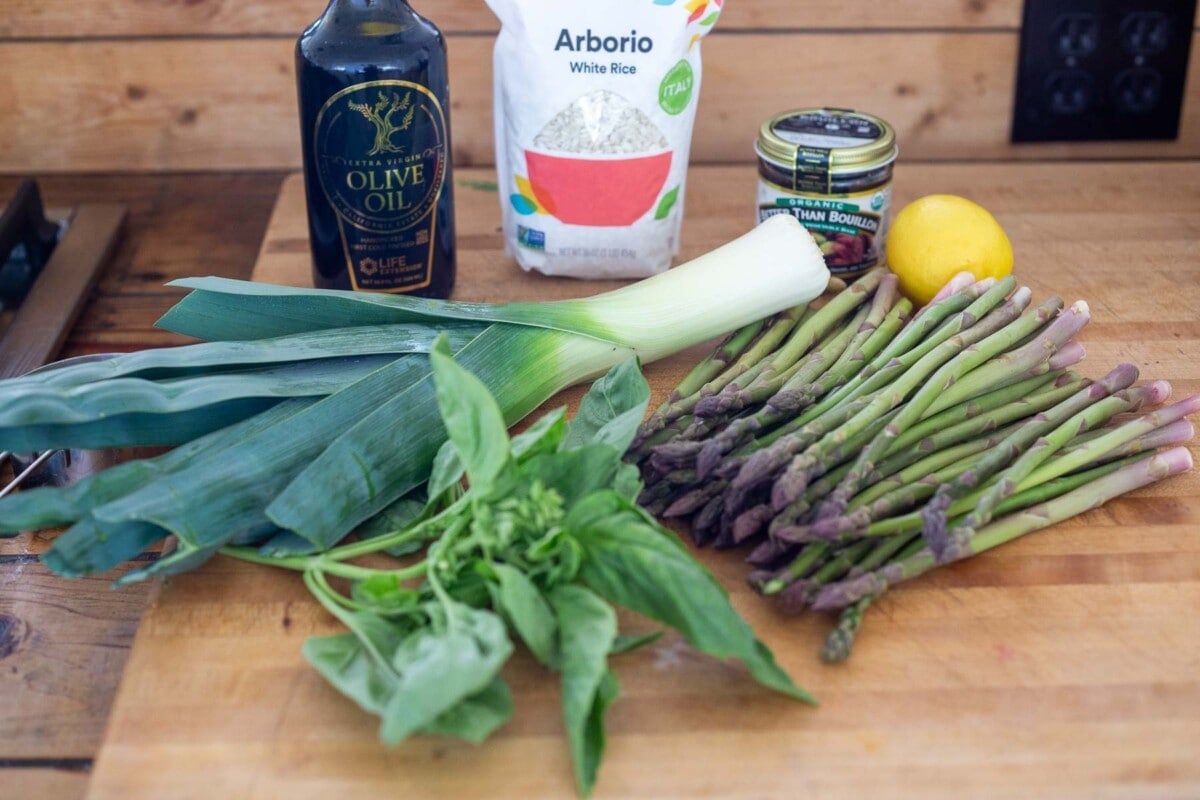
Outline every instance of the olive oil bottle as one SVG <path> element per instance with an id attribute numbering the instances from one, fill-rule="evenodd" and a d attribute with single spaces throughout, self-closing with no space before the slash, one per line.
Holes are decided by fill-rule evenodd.
<path id="1" fill-rule="evenodd" d="M 317 287 L 448 297 L 456 272 L 451 168 L 448 81 L 445 42 L 439 30 L 402 0 L 332 0 L 323 15 L 300 36 L 295 50 L 304 166 L 314 283 Z"/>

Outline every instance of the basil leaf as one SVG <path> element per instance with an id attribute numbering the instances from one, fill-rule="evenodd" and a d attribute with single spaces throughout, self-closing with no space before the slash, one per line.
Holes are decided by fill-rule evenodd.
<path id="1" fill-rule="evenodd" d="M 521 571 L 505 563 L 493 563 L 489 566 L 499 581 L 499 602 L 502 609 L 533 655 L 544 665 L 551 666 L 555 663 L 555 639 L 557 632 L 557 624 L 553 611 L 531 580 Z"/>
<path id="2" fill-rule="evenodd" d="M 501 678 L 497 677 L 480 692 L 465 699 L 444 713 L 421 732 L 452 737 L 478 744 L 511 718 L 514 708 L 509 687 Z"/>
<path id="3" fill-rule="evenodd" d="M 614 641 L 610 651 L 610 655 L 616 655 L 628 653 L 658 641 L 665 632 L 660 630 L 642 635 L 620 635 Z"/>
<path id="4" fill-rule="evenodd" d="M 634 503 L 645 487 L 641 477 L 640 471 L 634 464 L 622 463 L 618 468 L 610 487 L 618 494 Z"/>
<path id="5" fill-rule="evenodd" d="M 353 599 L 361 603 L 369 604 L 383 610 L 402 610 L 415 607 L 419 602 L 421 593 L 402 585 L 395 574 L 379 573 L 366 579 L 353 582 L 351 586 L 351 592 Z"/>
<path id="6" fill-rule="evenodd" d="M 605 599 L 679 630 L 696 649 L 718 658 L 736 658 L 745 663 L 753 677 L 766 686 L 791 697 L 812 703 L 813 699 L 779 667 L 769 649 L 757 639 L 748 624 L 734 610 L 723 587 L 670 534 L 634 504 L 612 491 L 595 493 L 570 510 L 563 526 L 581 545 L 585 553 L 579 576 L 582 581 Z"/>
<path id="7" fill-rule="evenodd" d="M 506 425 L 500 407 L 485 384 L 475 376 L 455 362 L 449 351 L 447 338 L 440 337 L 430 355 L 437 403 L 446 431 L 464 465 L 473 490 L 485 495 L 511 458 Z"/>
<path id="8" fill-rule="evenodd" d="M 608 373 L 593 383 L 582 399 L 577 413 L 570 423 L 564 444 L 564 449 L 572 449 L 593 443 L 609 444 L 622 454 L 628 449 L 644 416 L 650 397 L 650 388 L 642 374 L 636 357 L 630 357 L 612 368 Z"/>
<path id="9" fill-rule="evenodd" d="M 302 652 L 311 665 L 336 689 L 355 702 L 365 711 L 378 715 L 382 714 L 395 688 L 397 677 L 392 671 L 381 668 L 364 647 L 358 636 L 352 632 L 338 635 L 308 637 L 303 644 Z"/>
<path id="10" fill-rule="evenodd" d="M 455 444 L 453 440 L 447 440 L 439 449 L 435 456 L 427 486 L 428 507 L 435 505 L 447 491 L 460 483 L 465 471 Z"/>
<path id="11" fill-rule="evenodd" d="M 610 605 L 583 586 L 569 584 L 555 587 L 548 596 L 557 616 L 560 633 L 560 661 L 563 710 L 578 789 L 585 796 L 591 792 L 605 747 L 604 716 L 606 709 L 616 696 L 619 688 L 616 680 L 607 667 L 607 655 L 617 635 L 616 615 Z"/>
<path id="12" fill-rule="evenodd" d="M 459 604 L 453 604 L 454 623 L 441 631 L 426 627 L 413 632 L 402 641 L 392 657 L 392 667 L 399 676 L 399 681 L 383 712 L 381 739 L 389 745 L 394 745 L 431 724 L 440 716 L 467 698 L 483 690 L 497 675 L 513 649 L 502 620 L 493 613 Z"/>
<path id="13" fill-rule="evenodd" d="M 617 470 L 622 466 L 621 453 L 609 445 L 599 444 L 589 444 L 576 449 L 566 450 L 551 454 L 542 454 L 531 458 L 519 467 L 521 481 L 527 483 L 537 480 L 546 488 L 554 490 L 561 496 L 564 508 L 569 509 L 578 501 L 612 485 Z"/>
<path id="14" fill-rule="evenodd" d="M 566 407 L 558 407 L 543 415 L 523 432 L 512 437 L 511 444 L 512 457 L 520 461 L 538 454 L 555 452 L 563 440 L 567 429 L 565 418 Z"/>

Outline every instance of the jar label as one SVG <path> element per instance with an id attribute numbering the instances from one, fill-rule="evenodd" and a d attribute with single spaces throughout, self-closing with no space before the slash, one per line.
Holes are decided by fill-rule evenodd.
<path id="1" fill-rule="evenodd" d="M 779 214 L 788 214 L 800 221 L 816 240 L 825 258 L 826 264 L 832 274 L 842 276 L 860 273 L 878 264 L 882 258 L 891 194 L 890 185 L 856 193 L 838 194 L 794 192 L 761 180 L 758 184 L 758 222 Z"/>
<path id="2" fill-rule="evenodd" d="M 443 108 L 426 86 L 404 80 L 382 80 L 353 85 L 331 96 L 318 114 L 314 131 L 314 164 L 325 198 L 335 211 L 350 281 L 355 290 L 400 292 L 421 289 L 430 284 L 437 219 L 435 211 L 446 177 L 446 125 Z"/>

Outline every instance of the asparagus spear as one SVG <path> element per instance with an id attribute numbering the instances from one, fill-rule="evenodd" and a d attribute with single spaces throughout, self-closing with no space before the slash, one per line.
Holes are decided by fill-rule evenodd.
<path id="1" fill-rule="evenodd" d="M 900 372 L 942 341 L 972 324 L 999 304 L 1015 284 L 1015 280 L 1006 283 L 1009 288 L 993 290 L 997 281 L 989 278 L 925 306 L 882 352 L 853 379 L 801 416 L 799 424 L 804 424 L 844 402 L 874 391 L 890 382 Z"/>
<path id="2" fill-rule="evenodd" d="M 858 344 L 861 332 L 832 367 L 816 381 L 793 389 L 790 385 L 792 381 L 767 401 L 765 406 L 754 413 L 734 419 L 716 435 L 706 441 L 697 458 L 697 470 L 702 475 L 709 475 L 726 454 L 748 441 L 756 434 L 786 419 L 797 411 L 857 374 L 865 361 L 873 356 L 888 342 L 893 340 L 897 332 L 903 325 L 912 307 L 908 300 L 902 298 L 865 340 Z"/>
<path id="3" fill-rule="evenodd" d="M 959 353 L 999 331 L 1007 330 L 1014 321 L 1022 323 L 1013 328 L 1013 332 L 1028 331 L 1030 323 L 1021 314 L 1030 299 L 1030 291 L 1022 288 L 998 309 L 967 329 L 949 338 L 931 351 L 884 389 L 869 398 L 867 406 L 835 431 L 827 435 L 792 460 L 784 471 L 775 478 L 771 495 L 772 505 L 778 509 L 784 508 L 803 492 L 809 481 L 821 475 L 835 450 L 864 426 L 901 404 L 937 370 Z M 1055 304 L 1053 297 L 1043 305 L 1032 318 L 1035 323 L 1051 312 Z M 861 478 L 852 468 L 855 483 Z M 849 474 L 842 482 L 851 481 Z"/>
<path id="4" fill-rule="evenodd" d="M 775 351 L 781 341 L 798 326 L 814 314 L 811 308 L 798 306 L 781 313 L 767 327 L 734 361 L 717 376 L 704 384 L 696 391 L 670 404 L 662 419 L 666 422 L 691 412 L 702 398 L 715 394 L 739 379 L 745 380 L 747 371 L 762 363 L 765 357 Z"/>
<path id="5" fill-rule="evenodd" d="M 1026 534 L 1098 507 L 1113 498 L 1190 469 L 1194 463 L 1187 448 L 1178 447 L 1167 451 L 1149 455 L 1056 498 L 1001 518 L 977 530 L 957 554 L 959 559 L 984 552 Z M 813 609 L 822 610 L 843 608 L 865 597 L 879 594 L 895 584 L 928 572 L 941 563 L 927 546 L 914 554 L 888 564 L 874 571 L 823 587 L 812 603 Z"/>
<path id="6" fill-rule="evenodd" d="M 830 632 L 822 648 L 820 656 L 825 663 L 839 663 L 848 659 L 857 633 L 860 628 L 866 610 L 875 598 L 871 595 L 867 595 L 844 609 L 834 630 Z"/>
<path id="7" fill-rule="evenodd" d="M 1134 365 L 1127 363 L 1118 366 L 1102 379 L 1050 409 L 1031 418 L 996 448 L 983 457 L 974 468 L 963 473 L 953 481 L 941 486 L 923 510 L 925 535 L 939 543 L 939 534 L 945 530 L 947 511 L 953 501 L 963 496 L 1007 466 L 1038 438 L 1075 414 L 1090 406 L 1095 402 L 1128 387 L 1137 379 L 1138 371 Z"/>
<path id="8" fill-rule="evenodd" d="M 937 443 L 959 441 L 1015 420 L 1024 418 L 1053 405 L 1091 383 L 1074 372 L 1049 372 L 1044 375 L 1031 377 L 999 388 L 934 415 L 926 417 L 898 437 L 889 450 L 889 454 L 906 452 L 912 449 L 927 452 L 937 449 Z"/>
<path id="9" fill-rule="evenodd" d="M 1090 318 L 1086 302 L 1077 302 L 1065 313 L 1045 326 L 1061 306 L 1052 300 L 1043 304 L 1035 313 L 1025 315 L 968 348 L 943 365 L 909 401 L 900 415 L 863 450 L 855 466 L 821 507 L 817 517 L 836 517 L 843 513 L 851 497 L 861 489 L 874 472 L 876 461 L 884 455 L 899 436 L 927 413 L 936 413 L 937 407 L 948 408 L 994 387 L 1002 380 L 1044 361 L 1074 337 Z M 951 403 L 944 402 L 960 387 L 972 381 L 972 375 L 987 371 L 992 377 L 971 384 L 978 389 Z M 1043 330 L 1032 342 L 1015 350 L 1005 351 L 1039 328 Z M 1004 370 L 991 369 L 996 364 L 1003 364 Z"/>
<path id="10" fill-rule="evenodd" d="M 640 427 L 630 449 L 638 452 L 646 440 L 665 427 L 673 404 L 700 390 L 704 384 L 721 374 L 731 362 L 741 355 L 763 328 L 765 320 L 758 320 L 728 335 L 708 356 L 698 363 L 670 393 L 664 401 Z"/>
<path id="11" fill-rule="evenodd" d="M 742 408 L 755 397 L 767 398 L 783 385 L 783 374 L 831 330 L 844 317 L 862 305 L 873 296 L 883 279 L 883 270 L 874 270 L 864 275 L 844 291 L 836 295 L 795 330 L 784 345 L 772 355 L 753 382 L 728 386 L 718 394 L 706 397 L 695 407 L 698 416 L 719 416 Z"/>
<path id="12" fill-rule="evenodd" d="M 954 560 L 957 549 L 966 545 L 974 531 L 991 520 L 995 509 L 1000 502 L 1014 493 L 1020 482 L 1067 444 L 1078 433 L 1093 429 L 1105 423 L 1118 413 L 1135 410 L 1145 404 L 1157 404 L 1166 399 L 1172 389 L 1166 381 L 1158 381 L 1147 385 L 1121 391 L 1099 401 L 1068 419 L 1036 440 L 1015 459 L 993 482 L 963 521 L 955 525 L 948 533 L 938 531 L 927 540 L 936 557 Z M 1064 458 L 1059 461 L 1069 463 L 1070 459 Z"/>

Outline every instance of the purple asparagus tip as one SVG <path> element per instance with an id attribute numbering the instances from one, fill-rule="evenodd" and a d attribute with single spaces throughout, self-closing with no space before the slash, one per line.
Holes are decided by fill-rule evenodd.
<path id="1" fill-rule="evenodd" d="M 809 479 L 808 471 L 804 469 L 795 469 L 790 467 L 777 478 L 771 488 L 771 506 L 775 512 L 782 511 L 798 499 L 807 487 Z"/>
<path id="2" fill-rule="evenodd" d="M 751 566 L 766 568 L 775 565 L 779 562 L 792 557 L 798 551 L 792 544 L 769 538 L 752 549 L 746 560 Z"/>
<path id="3" fill-rule="evenodd" d="M 1082 344 L 1073 340 L 1064 345 L 1048 362 L 1050 370 L 1063 369 L 1077 364 L 1084 359 L 1086 352 Z"/>
<path id="4" fill-rule="evenodd" d="M 710 498 L 704 488 L 697 488 L 689 491 L 669 505 L 662 514 L 666 518 L 674 518 L 687 516 L 695 512 Z"/>
<path id="5" fill-rule="evenodd" d="M 873 572 L 866 573 L 860 576 L 824 586 L 816 594 L 811 603 L 813 610 L 822 611 L 841 609 L 854 603 L 868 595 L 884 593 L 893 578 L 903 577 L 898 573 L 899 565 L 893 563 Z"/>
<path id="6" fill-rule="evenodd" d="M 759 504 L 739 514 L 733 522 L 733 539 L 735 543 L 740 544 L 745 542 L 752 537 L 762 531 L 771 518 L 773 513 L 770 507 L 764 504 Z"/>
<path id="7" fill-rule="evenodd" d="M 1130 363 L 1120 363 L 1099 381 L 1095 385 L 1110 393 L 1122 390 L 1130 386 L 1138 379 L 1139 371 L 1135 365 Z"/>
<path id="8" fill-rule="evenodd" d="M 949 544 L 949 537 L 947 512 L 952 502 L 951 492 L 948 484 L 940 485 L 934 495 L 922 510 L 921 514 L 923 522 L 922 535 L 934 555 L 940 558 L 940 554 L 944 552 Z"/>
<path id="9" fill-rule="evenodd" d="M 706 441 L 702 446 L 696 458 L 696 468 L 698 480 L 705 480 L 719 464 L 724 456 L 731 448 L 731 444 L 719 437 Z"/>
<path id="10" fill-rule="evenodd" d="M 792 583 L 774 595 L 777 607 L 781 613 L 788 615 L 796 615 L 802 613 L 808 606 L 813 594 L 813 584 L 809 581 L 802 579 Z"/>

